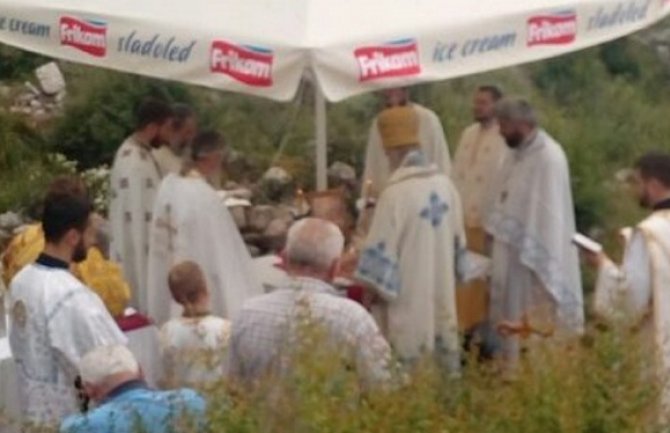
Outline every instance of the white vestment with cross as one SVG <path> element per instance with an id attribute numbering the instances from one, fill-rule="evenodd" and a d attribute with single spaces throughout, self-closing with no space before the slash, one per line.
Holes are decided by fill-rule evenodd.
<path id="1" fill-rule="evenodd" d="M 246 299 L 262 293 L 261 285 L 256 281 L 249 252 L 228 210 L 216 192 L 203 178 L 170 174 L 162 182 L 156 199 L 153 222 L 150 233 L 150 251 L 148 263 L 148 284 L 149 314 L 159 325 L 181 314 L 181 308 L 172 300 L 168 285 L 168 275 L 172 266 L 184 260 L 194 261 L 203 269 L 210 293 L 212 314 L 230 319 Z"/>
<path id="2" fill-rule="evenodd" d="M 140 143 L 135 136 L 130 136 L 117 151 L 111 172 L 111 200 L 109 213 L 111 232 L 110 256 L 112 260 L 120 263 L 125 277 L 132 289 L 132 306 L 142 312 L 147 312 L 147 259 L 149 247 L 148 239 L 155 196 L 160 183 L 159 171 L 149 147 Z"/>
<path id="3" fill-rule="evenodd" d="M 508 154 L 501 170 L 500 180 L 494 193 L 485 228 L 493 238 L 490 320 L 494 326 L 506 321 L 518 322 L 528 319 L 531 327 L 566 335 L 579 334 L 583 331 L 584 319 L 582 287 L 577 248 L 572 243 L 572 237 L 576 231 L 575 217 L 567 158 L 560 145 L 541 129 L 534 136 Z M 517 335 L 503 339 L 503 354 L 511 365 L 516 365 L 520 352 L 520 342 Z"/>
<path id="4" fill-rule="evenodd" d="M 437 351 L 451 355 L 449 361 L 454 360 L 459 348 L 455 301 L 456 263 L 464 251 L 465 241 L 462 211 L 459 197 L 451 181 L 435 167 L 411 162 L 413 156 L 410 154 L 403 165 L 391 177 L 379 200 L 370 230 L 360 257 L 356 277 L 370 285 L 384 299 L 383 312 L 386 323 L 381 325 L 400 359 L 415 360 L 424 354 Z"/>

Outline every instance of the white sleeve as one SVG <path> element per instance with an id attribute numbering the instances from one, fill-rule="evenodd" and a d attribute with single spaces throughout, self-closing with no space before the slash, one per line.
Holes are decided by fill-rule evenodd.
<path id="1" fill-rule="evenodd" d="M 386 181 L 390 173 L 389 165 L 386 154 L 384 152 L 380 134 L 377 125 L 377 119 L 375 119 L 370 127 L 367 144 L 363 177 L 362 178 L 362 184 L 361 197 L 363 194 L 368 180 L 372 182 L 373 197 L 379 197 Z"/>
<path id="2" fill-rule="evenodd" d="M 651 267 L 651 263 L 645 239 L 641 233 L 637 232 L 632 237 L 623 265 L 623 271 L 626 281 L 626 303 L 631 309 L 631 313 L 638 317 L 645 314 L 651 302 L 652 296 Z"/>
<path id="3" fill-rule="evenodd" d="M 54 350 L 72 367 L 76 368 L 83 356 L 95 347 L 116 344 L 127 345 L 127 339 L 95 293 L 90 293 L 83 289 L 75 289 L 58 302 L 49 315 L 47 323 L 50 341 Z"/>
<path id="4" fill-rule="evenodd" d="M 608 260 L 599 269 L 596 286 L 594 304 L 595 312 L 605 318 L 611 319 L 625 313 L 629 314 L 634 318 L 638 318 L 644 315 L 648 309 L 652 298 L 650 259 L 644 237 L 637 231 L 633 236 L 626 251 L 623 266 L 619 268 L 615 264 Z"/>
<path id="5" fill-rule="evenodd" d="M 370 229 L 364 244 L 355 274 L 356 279 L 374 289 L 376 293 L 386 300 L 391 301 L 397 297 L 401 288 L 401 277 L 399 269 L 399 245 L 401 234 L 396 215 L 397 211 L 395 202 L 390 198 L 393 191 L 387 189 L 378 202 Z"/>

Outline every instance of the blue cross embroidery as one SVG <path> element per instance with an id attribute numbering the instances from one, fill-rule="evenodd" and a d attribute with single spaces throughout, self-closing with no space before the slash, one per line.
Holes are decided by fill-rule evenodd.
<path id="1" fill-rule="evenodd" d="M 386 244 L 382 241 L 375 245 L 374 247 L 368 248 L 364 251 L 359 267 L 360 274 L 381 287 L 391 292 L 397 293 L 400 289 L 399 270 L 398 264 L 396 263 L 386 255 Z"/>
<path id="2" fill-rule="evenodd" d="M 442 201 L 438 194 L 433 191 L 430 196 L 429 203 L 427 207 L 423 209 L 420 214 L 421 218 L 426 219 L 430 221 L 433 227 L 438 227 L 441 223 L 445 214 L 446 214 L 449 208 L 446 202 Z"/>

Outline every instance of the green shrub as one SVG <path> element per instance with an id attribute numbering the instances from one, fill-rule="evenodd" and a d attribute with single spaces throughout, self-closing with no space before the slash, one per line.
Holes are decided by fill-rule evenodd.
<path id="1" fill-rule="evenodd" d="M 0 213 L 10 210 L 23 212 L 33 215 L 37 205 L 46 187 L 53 177 L 63 171 L 48 160 L 48 147 L 41 136 L 25 124 L 23 120 L 10 115 L 0 113 Z"/>
<path id="2" fill-rule="evenodd" d="M 0 80 L 14 80 L 23 78 L 32 73 L 34 69 L 50 60 L 48 58 L 35 54 L 17 49 L 4 45 L 0 45 Z"/>

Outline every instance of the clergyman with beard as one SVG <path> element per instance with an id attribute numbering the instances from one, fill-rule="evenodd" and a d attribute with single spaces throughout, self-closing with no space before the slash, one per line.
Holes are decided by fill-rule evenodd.
<path id="1" fill-rule="evenodd" d="M 469 250 L 488 256 L 487 236 L 483 226 L 486 216 L 485 212 L 490 201 L 491 190 L 495 187 L 500 168 L 509 150 L 499 132 L 499 128 L 495 115 L 495 105 L 503 96 L 502 92 L 496 85 L 483 85 L 478 87 L 473 98 L 472 114 L 475 122 L 463 131 L 454 157 L 452 173 L 454 183 L 461 197 L 464 214 L 466 236 Z M 475 339 L 476 330 L 481 330 L 487 318 L 488 304 L 488 282 L 483 278 L 461 284 L 456 293 L 459 328 L 465 333 L 466 348 L 469 340 Z M 480 355 L 485 358 L 489 355 L 485 343 L 481 348 Z"/>
<path id="2" fill-rule="evenodd" d="M 83 355 L 98 346 L 126 343 L 126 339 L 99 297 L 70 272 L 70 266 L 85 259 L 87 250 L 95 239 L 95 229 L 92 219 L 92 203 L 80 181 L 76 179 L 62 178 L 52 184 L 45 198 L 41 223 L 45 238 L 45 247 L 36 262 L 25 267 L 15 276 L 10 285 L 9 306 L 11 315 L 10 348 L 18 367 L 19 397 L 25 421 L 39 428 L 53 428 L 58 426 L 62 418 L 77 411 L 77 395 L 73 385 L 78 364 Z"/>
<path id="3" fill-rule="evenodd" d="M 643 341 L 654 342 L 654 346 L 649 348 L 656 356 L 658 376 L 662 384 L 662 405 L 659 411 L 667 417 L 670 407 L 670 384 L 668 380 L 670 369 L 670 218 L 670 153 L 650 152 L 636 161 L 633 179 L 637 198 L 641 206 L 651 211 L 649 215 L 633 229 L 626 243 L 623 265 L 619 267 L 603 253 L 586 253 L 587 261 L 598 270 L 598 276 L 595 294 L 595 309 L 600 317 L 611 320 L 617 318 L 624 320 L 643 333 Z"/>
<path id="4" fill-rule="evenodd" d="M 583 299 L 578 252 L 571 241 L 576 229 L 568 163 L 563 149 L 547 132 L 540 128 L 536 112 L 529 102 L 520 98 L 504 98 L 496 104 L 495 111 L 500 133 L 511 150 L 503 163 L 485 223 L 485 228 L 492 238 L 492 269 L 489 314 L 489 322 L 498 328 L 502 336 L 500 353 L 506 373 L 514 373 L 525 336 L 538 334 L 544 336 L 567 337 L 581 334 L 584 322 Z"/>
<path id="5" fill-rule="evenodd" d="M 166 102 L 148 98 L 140 104 L 136 114 L 136 127 L 134 133 L 126 139 L 116 154 L 111 172 L 111 199 L 109 216 L 111 232 L 110 259 L 120 264 L 126 279 L 131 287 L 133 307 L 143 312 L 147 311 L 147 264 L 149 245 L 149 231 L 151 226 L 154 202 L 161 179 L 159 167 L 152 153 L 152 148 L 156 148 L 169 141 L 172 131 L 173 110 Z"/>

